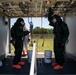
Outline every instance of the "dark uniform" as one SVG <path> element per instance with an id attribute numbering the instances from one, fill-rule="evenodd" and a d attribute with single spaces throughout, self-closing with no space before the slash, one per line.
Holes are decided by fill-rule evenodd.
<path id="1" fill-rule="evenodd" d="M 22 26 L 20 22 L 24 20 L 22 18 L 18 18 L 16 22 L 13 27 L 13 29 L 15 33 L 14 39 L 15 39 L 14 47 L 15 49 L 15 55 L 13 61 L 13 62 L 14 65 L 19 64 L 17 63 L 21 61 L 21 56 L 23 48 L 23 37 L 28 34 L 29 34 L 29 31 L 23 31 L 23 24 Z"/>
<path id="2" fill-rule="evenodd" d="M 54 16 L 53 15 L 51 21 L 53 18 L 54 18 L 58 21 L 54 24 L 53 22 L 52 24 L 52 20 L 50 23 L 50 25 L 54 27 L 54 50 L 56 62 L 57 63 L 62 66 L 63 66 L 64 60 L 64 54 L 65 48 L 65 44 L 68 38 L 69 34 L 69 30 L 66 23 L 62 21 L 63 20 L 59 17 L 61 16 L 55 15 Z"/>

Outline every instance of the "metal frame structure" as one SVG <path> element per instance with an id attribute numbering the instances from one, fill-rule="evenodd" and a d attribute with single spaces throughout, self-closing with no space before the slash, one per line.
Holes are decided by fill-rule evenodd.
<path id="1" fill-rule="evenodd" d="M 53 10 L 54 12 L 55 13 L 61 16 L 65 16 L 67 12 L 68 13 L 72 8 L 76 7 L 76 0 L 0 0 L 0 12 L 2 12 L 4 14 L 8 15 L 10 17 L 28 17 L 27 13 L 29 13 L 29 16 L 35 17 L 39 17 L 44 16 L 50 6 Z"/>
<path id="2" fill-rule="evenodd" d="M 37 75 L 37 58 L 36 60 L 37 56 L 36 47 L 36 42 L 34 41 L 33 45 L 33 49 L 31 62 L 30 71 L 29 75 Z"/>

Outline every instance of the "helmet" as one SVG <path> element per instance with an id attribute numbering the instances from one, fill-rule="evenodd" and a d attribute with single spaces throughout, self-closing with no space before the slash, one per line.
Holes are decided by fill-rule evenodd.
<path id="1" fill-rule="evenodd" d="M 19 24 L 22 20 L 24 22 L 23 18 L 18 18 L 16 22 L 19 22 Z"/>

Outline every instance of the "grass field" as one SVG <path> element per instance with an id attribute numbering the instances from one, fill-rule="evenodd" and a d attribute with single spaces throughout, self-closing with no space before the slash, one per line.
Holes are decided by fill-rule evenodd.
<path id="1" fill-rule="evenodd" d="M 29 50 L 32 50 L 33 47 L 31 45 L 31 40 L 33 42 L 35 40 L 37 44 L 37 51 L 40 52 L 44 52 L 44 50 L 52 50 L 53 52 L 53 38 L 46 38 L 48 39 L 44 38 L 45 39 L 41 38 L 37 39 L 38 38 L 33 38 L 35 39 L 30 40 L 29 45 Z M 11 43 L 11 51 L 12 55 L 14 52 L 14 48 Z"/>

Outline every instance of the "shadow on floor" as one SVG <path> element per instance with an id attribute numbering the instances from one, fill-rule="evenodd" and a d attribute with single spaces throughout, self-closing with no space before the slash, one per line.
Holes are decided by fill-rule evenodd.
<path id="1" fill-rule="evenodd" d="M 37 75 L 56 75 L 54 74 L 59 75 L 63 75 L 67 74 L 74 75 L 72 74 L 76 75 L 76 61 L 74 61 L 70 59 L 66 58 L 68 59 L 65 60 L 64 67 L 63 69 L 58 71 L 54 70 L 52 66 L 50 65 L 52 64 L 48 64 L 44 63 L 44 58 L 40 59 L 42 58 L 37 58 Z M 30 68 L 30 64 L 28 62 L 27 58 L 22 58 L 22 61 L 26 62 L 25 63 L 24 67 L 23 65 L 22 68 L 19 70 L 13 69 L 12 66 L 13 57 L 9 57 L 3 60 L 3 66 L 0 67 L 0 75 L 6 74 L 9 75 L 7 74 L 14 75 L 29 75 Z M 51 60 L 54 61 L 54 59 Z M 41 59 L 42 62 L 40 62 Z"/>
<path id="2" fill-rule="evenodd" d="M 62 70 L 54 70 L 52 66 L 50 65 L 52 64 L 48 64 L 44 63 L 44 59 L 42 59 L 42 63 L 37 63 L 38 65 L 38 75 L 51 75 L 49 74 L 53 75 L 57 74 L 55 75 L 65 75 L 65 74 L 69 75 L 67 74 L 74 75 L 72 74 L 76 75 L 76 61 L 71 60 L 71 59 L 68 58 L 65 60 L 64 67 Z M 54 60 L 55 59 L 52 59 L 52 63 Z M 39 60 L 39 59 L 38 58 L 38 60 Z"/>

